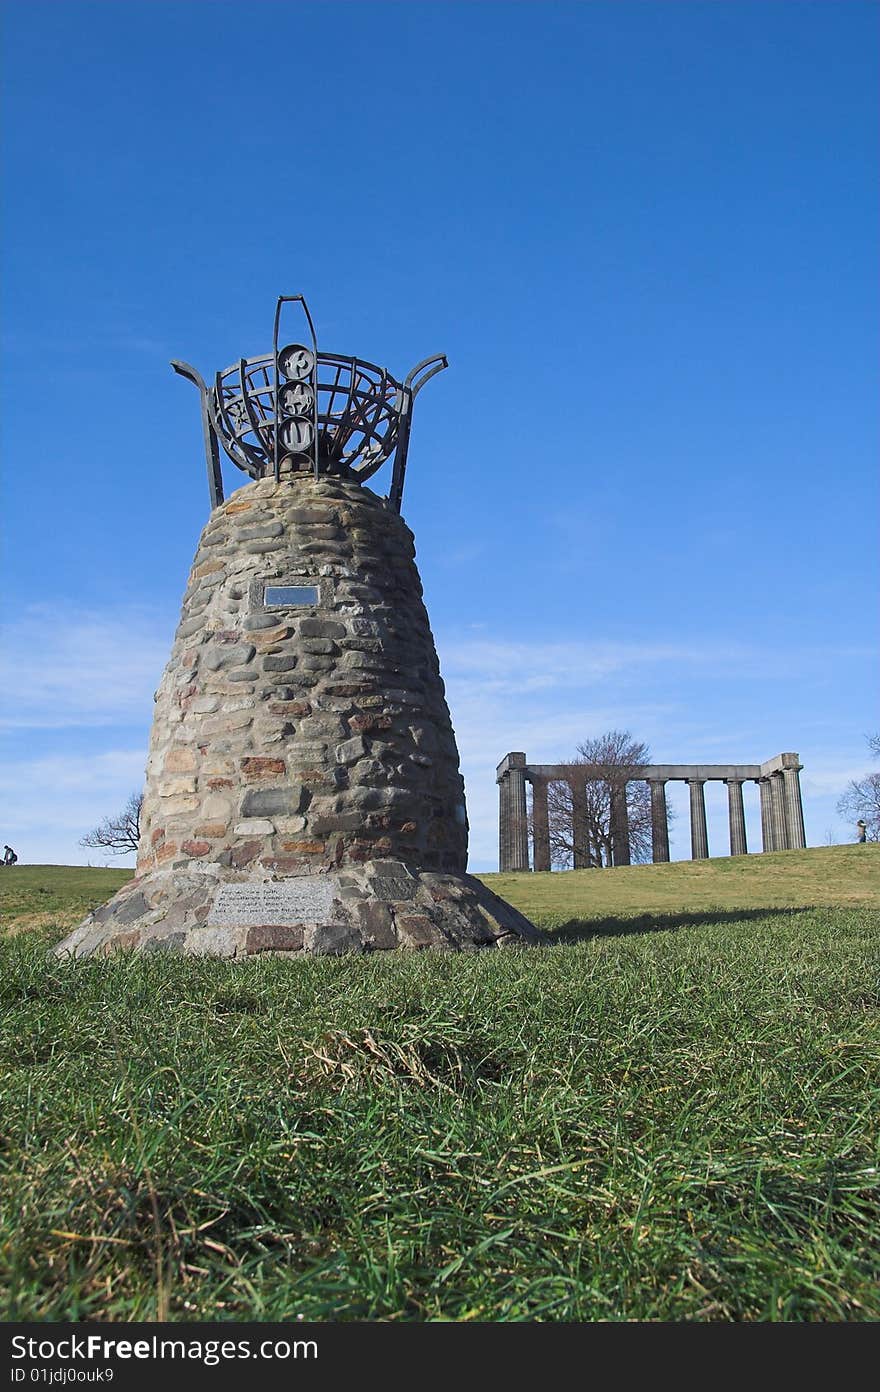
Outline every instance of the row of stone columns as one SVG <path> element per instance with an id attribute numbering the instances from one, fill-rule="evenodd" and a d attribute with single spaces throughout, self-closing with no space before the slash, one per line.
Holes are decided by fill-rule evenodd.
<path id="1" fill-rule="evenodd" d="M 806 846 L 799 778 L 800 765 L 795 755 L 783 755 L 759 767 L 773 770 L 757 778 L 718 776 L 734 769 L 702 769 L 727 785 L 730 856 L 748 854 L 743 794 L 744 781 L 755 781 L 759 786 L 763 851 L 798 849 Z M 535 871 L 550 871 L 550 838 L 548 804 L 548 778 L 528 768 L 524 754 L 509 754 L 499 769 L 500 815 L 500 864 L 502 871 L 526 871 L 530 868 L 526 781 L 533 782 L 532 828 Z M 650 777 L 650 766 L 644 770 L 651 796 L 652 857 L 656 864 L 670 861 L 666 785 L 672 772 L 680 777 L 690 772 L 687 766 L 656 768 L 668 776 Z M 559 774 L 565 773 L 572 792 L 573 868 L 585 868 L 593 863 L 587 822 L 586 779 L 576 766 L 558 768 Z M 704 787 L 707 777 L 684 776 L 689 789 L 691 859 L 703 859 L 709 856 Z M 613 865 L 630 864 L 629 828 L 625 782 L 611 787 L 611 844 Z M 546 773 L 557 773 L 555 766 Z"/>
<path id="2" fill-rule="evenodd" d="M 806 845 L 798 767 L 786 766 L 758 780 L 761 804 L 762 843 L 764 851 L 772 851 L 801 848 Z"/>

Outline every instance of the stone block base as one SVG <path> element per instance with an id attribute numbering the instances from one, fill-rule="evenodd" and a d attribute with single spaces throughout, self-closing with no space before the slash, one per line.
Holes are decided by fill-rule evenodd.
<path id="1" fill-rule="evenodd" d="M 398 861 L 375 860 L 331 874 L 295 874 L 278 880 L 242 875 L 236 879 L 216 865 L 154 871 L 131 881 L 106 904 L 85 919 L 54 951 L 60 956 L 108 955 L 116 951 L 165 951 L 236 958 L 258 954 L 289 955 L 432 948 L 460 950 L 541 942 L 544 936 L 525 917 L 470 875 L 415 870 Z"/>

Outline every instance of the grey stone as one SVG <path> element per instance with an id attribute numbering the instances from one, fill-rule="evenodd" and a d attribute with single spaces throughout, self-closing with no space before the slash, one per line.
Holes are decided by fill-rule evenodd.
<path id="1" fill-rule="evenodd" d="M 333 655 L 337 650 L 337 645 L 332 639 L 310 638 L 301 638 L 298 644 L 299 649 L 304 653 L 315 655 Z"/>
<path id="2" fill-rule="evenodd" d="M 335 955 L 343 952 L 355 950 L 363 951 L 363 943 L 359 932 L 353 924 L 345 923 L 341 924 L 322 924 L 306 930 L 303 938 L 306 949 L 317 955 Z"/>
<path id="3" fill-rule="evenodd" d="M 299 621 L 298 632 L 302 637 L 335 639 L 345 636 L 345 626 L 341 622 L 317 618 L 309 618 Z"/>
<path id="4" fill-rule="evenodd" d="M 295 784 L 291 786 L 264 789 L 254 788 L 246 790 L 241 802 L 241 813 L 243 818 L 258 817 L 271 817 L 278 814 L 291 815 L 299 813 L 303 807 L 305 789 L 300 785 Z"/>
<path id="5" fill-rule="evenodd" d="M 269 628 L 276 628 L 279 624 L 279 619 L 277 611 L 272 613 L 258 613 L 250 615 L 243 620 L 243 628 L 249 631 L 256 631 Z"/>
<path id="6" fill-rule="evenodd" d="M 282 522 L 275 521 L 253 526 L 242 527 L 239 534 L 243 541 L 249 541 L 281 537 L 284 533 L 284 528 Z"/>
<path id="7" fill-rule="evenodd" d="M 149 938 L 142 943 L 141 949 L 144 953 L 167 952 L 182 952 L 187 935 L 180 931 L 161 937 Z"/>
<path id="8" fill-rule="evenodd" d="M 362 737 L 358 736 L 342 742 L 336 747 L 336 755 L 337 761 L 343 764 L 353 763 L 364 757 L 367 752 L 366 746 Z"/>
<path id="9" fill-rule="evenodd" d="M 266 672 L 285 672 L 294 669 L 301 660 L 297 656 L 291 655 L 271 655 L 264 658 L 263 663 L 263 670 Z"/>
<path id="10" fill-rule="evenodd" d="M 373 895 L 381 902 L 393 902 L 409 900 L 415 897 L 418 882 L 408 877 L 403 878 L 377 877 L 372 882 Z"/>
<path id="11" fill-rule="evenodd" d="M 228 645 L 211 643 L 206 646 L 202 654 L 202 660 L 205 667 L 212 671 L 241 666 L 251 661 L 255 654 L 255 646 L 246 643 Z"/>
<path id="12" fill-rule="evenodd" d="M 127 924 L 145 915 L 149 910 L 143 893 L 136 893 L 127 897 L 116 911 L 114 916 L 116 923 Z"/>

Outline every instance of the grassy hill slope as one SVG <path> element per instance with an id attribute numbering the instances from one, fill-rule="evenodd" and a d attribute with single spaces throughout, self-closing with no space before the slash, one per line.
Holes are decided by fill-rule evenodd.
<path id="1" fill-rule="evenodd" d="M 617 868 L 540 874 L 491 874 L 479 876 L 489 887 L 543 924 L 557 924 L 572 918 L 601 918 L 614 915 L 697 912 L 701 910 L 862 906 L 880 908 L 880 843 L 845 845 L 765 854 Z"/>

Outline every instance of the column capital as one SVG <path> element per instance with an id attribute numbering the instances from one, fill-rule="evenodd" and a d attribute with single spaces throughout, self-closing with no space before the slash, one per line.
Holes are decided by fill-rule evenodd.
<path id="1" fill-rule="evenodd" d="M 517 768 L 524 769 L 526 765 L 526 756 L 524 752 L 519 751 L 506 754 L 496 769 L 496 782 L 500 782 L 513 768 Z"/>

